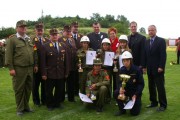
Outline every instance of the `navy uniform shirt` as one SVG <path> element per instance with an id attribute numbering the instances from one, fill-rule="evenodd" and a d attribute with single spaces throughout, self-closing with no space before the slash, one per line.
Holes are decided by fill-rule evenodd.
<path id="1" fill-rule="evenodd" d="M 121 67 L 120 72 L 120 74 L 126 74 L 130 76 L 131 76 L 129 80 L 126 83 L 125 91 L 125 95 L 128 96 L 132 97 L 134 95 L 138 96 L 136 97 L 141 96 L 144 86 L 144 81 L 141 71 L 140 73 L 140 69 L 136 66 L 134 65 L 133 64 L 129 70 L 127 70 L 125 66 Z M 118 87 L 120 88 L 122 85 L 122 80 L 121 82 L 120 77 L 117 78 L 119 78 L 118 81 Z"/>

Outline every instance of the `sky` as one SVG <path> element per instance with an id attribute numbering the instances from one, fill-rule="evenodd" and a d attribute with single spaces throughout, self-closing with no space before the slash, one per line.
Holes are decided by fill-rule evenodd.
<path id="1" fill-rule="evenodd" d="M 180 0 L 2 0 L 0 8 L 0 27 L 15 27 L 17 20 L 30 20 L 35 21 L 42 16 L 42 9 L 43 11 L 43 15 L 50 15 L 53 17 L 60 17 L 69 16 L 74 17 L 78 15 L 82 18 L 89 18 L 94 13 L 98 13 L 102 16 L 105 16 L 107 14 L 114 15 L 116 19 L 117 15 L 123 15 L 130 21 L 136 21 L 138 25 L 138 29 L 142 27 L 146 28 L 146 33 L 148 32 L 147 29 L 149 25 L 155 25 L 157 28 L 157 35 L 164 38 L 176 38 L 180 37 Z"/>

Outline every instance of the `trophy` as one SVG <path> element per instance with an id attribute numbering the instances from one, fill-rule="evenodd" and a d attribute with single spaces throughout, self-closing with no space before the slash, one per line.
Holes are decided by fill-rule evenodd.
<path id="1" fill-rule="evenodd" d="M 114 65 L 113 72 L 118 72 L 117 65 L 117 57 L 119 56 L 115 56 L 114 59 L 114 63 L 115 61 Z"/>
<path id="2" fill-rule="evenodd" d="M 124 74 L 120 74 L 119 77 L 120 75 L 120 79 L 122 82 L 122 89 L 123 91 L 126 85 L 126 83 L 130 78 L 131 76 Z M 118 99 L 122 100 L 123 101 L 127 99 L 124 93 L 121 94 L 121 92 L 118 97 Z"/>
<path id="3" fill-rule="evenodd" d="M 90 93 L 90 99 L 92 100 L 96 100 L 96 97 L 93 93 L 91 89 L 91 84 L 92 86 L 91 80 L 89 80 L 86 82 L 88 89 L 89 87 Z"/>
<path id="4" fill-rule="evenodd" d="M 79 63 L 79 67 L 78 72 L 83 72 L 83 70 L 81 66 L 82 65 L 81 58 L 84 56 L 81 54 L 76 55 L 78 56 L 79 60 L 78 59 Z"/>
<path id="5" fill-rule="evenodd" d="M 97 54 L 96 58 L 100 58 L 101 56 L 101 55 L 102 50 L 101 49 L 97 49 Z"/>

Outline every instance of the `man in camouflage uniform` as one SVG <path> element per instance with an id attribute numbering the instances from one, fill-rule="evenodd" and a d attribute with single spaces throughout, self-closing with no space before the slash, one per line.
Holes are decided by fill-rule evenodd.
<path id="1" fill-rule="evenodd" d="M 26 26 L 26 22 L 23 20 L 19 20 L 16 25 L 16 29 L 17 33 L 13 35 L 7 40 L 6 53 L 6 63 L 8 66 L 10 75 L 13 77 L 12 83 L 13 81 L 13 88 L 15 93 L 15 97 L 17 108 L 17 115 L 23 115 L 25 111 L 26 112 L 32 112 L 32 111 L 29 106 L 29 102 L 30 96 L 32 89 L 33 71 L 33 67 L 35 63 L 34 60 L 36 61 L 34 54 L 33 45 L 31 40 L 26 34 L 27 29 Z M 37 67 L 35 67 L 36 69 L 37 71 Z"/>
<path id="2" fill-rule="evenodd" d="M 101 67 L 102 63 L 100 58 L 96 58 L 95 60 L 94 58 L 93 65 L 93 70 L 88 73 L 87 77 L 86 86 L 87 84 L 86 91 L 86 95 L 92 99 L 92 101 L 93 99 L 97 108 L 97 112 L 102 112 L 104 104 L 105 104 L 105 98 L 107 97 L 108 93 L 108 88 L 110 84 L 110 80 L 109 76 L 106 71 L 102 70 L 101 71 Z"/>

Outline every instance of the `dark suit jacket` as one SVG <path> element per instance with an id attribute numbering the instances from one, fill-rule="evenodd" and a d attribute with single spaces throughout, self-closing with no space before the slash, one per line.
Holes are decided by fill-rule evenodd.
<path id="1" fill-rule="evenodd" d="M 158 68 L 162 68 L 165 72 L 166 56 L 166 43 L 164 39 L 157 36 L 156 36 L 152 45 L 151 44 L 151 49 L 150 46 L 150 42 L 149 38 L 146 42 L 145 47 L 146 61 L 147 73 L 150 74 L 156 75 L 160 74 L 158 72 Z"/>
<path id="2" fill-rule="evenodd" d="M 74 71 L 77 70 L 76 58 L 77 54 L 76 56 L 77 51 L 76 44 L 75 45 L 75 40 L 72 38 L 61 37 L 60 39 L 59 37 L 59 42 L 61 42 L 65 44 L 66 46 L 69 59 L 69 69 L 70 71 Z M 68 39 L 71 40 L 71 45 L 69 44 Z"/>
<path id="3" fill-rule="evenodd" d="M 144 47 L 145 45 L 146 37 L 138 33 L 137 33 L 133 36 L 134 35 L 129 35 L 128 38 L 128 42 L 129 40 L 128 45 L 129 47 L 132 51 L 133 59 L 133 63 L 137 66 L 144 66 L 145 62 L 144 64 L 145 58 L 145 51 L 144 53 L 145 49 Z"/>
<path id="4" fill-rule="evenodd" d="M 60 43 L 59 41 L 58 45 L 59 43 L 59 52 L 55 49 L 53 43 L 49 42 L 45 44 L 44 43 L 43 47 L 41 63 L 42 69 L 42 76 L 47 76 L 47 78 L 52 79 L 62 79 L 66 76 L 65 75 L 67 76 L 69 72 L 69 59 L 67 54 L 67 50 L 64 43 Z"/>
<path id="5" fill-rule="evenodd" d="M 82 48 L 81 47 L 80 41 L 83 36 L 84 35 L 82 35 L 78 33 L 77 35 L 77 39 L 75 41 L 74 39 L 76 46 L 76 48 L 78 49 Z M 73 36 L 72 37 L 73 39 Z"/>
<path id="6" fill-rule="evenodd" d="M 38 37 L 35 37 L 31 40 L 33 40 L 33 43 L 37 49 L 38 61 L 38 68 L 40 72 L 41 70 L 41 62 L 40 64 L 41 60 L 41 53 L 43 50 L 43 46 L 42 48 L 43 44 L 44 44 L 48 42 L 49 42 L 49 40 L 45 38 L 42 38 L 42 44 L 40 44 L 39 39 Z"/>
<path id="7" fill-rule="evenodd" d="M 104 38 L 108 38 L 108 37 L 107 33 L 100 32 L 100 34 L 95 34 L 97 33 L 94 32 L 90 33 L 87 35 L 90 40 L 90 45 L 89 43 L 90 47 L 91 48 L 96 51 L 96 50 L 101 48 L 101 43 Z"/>

